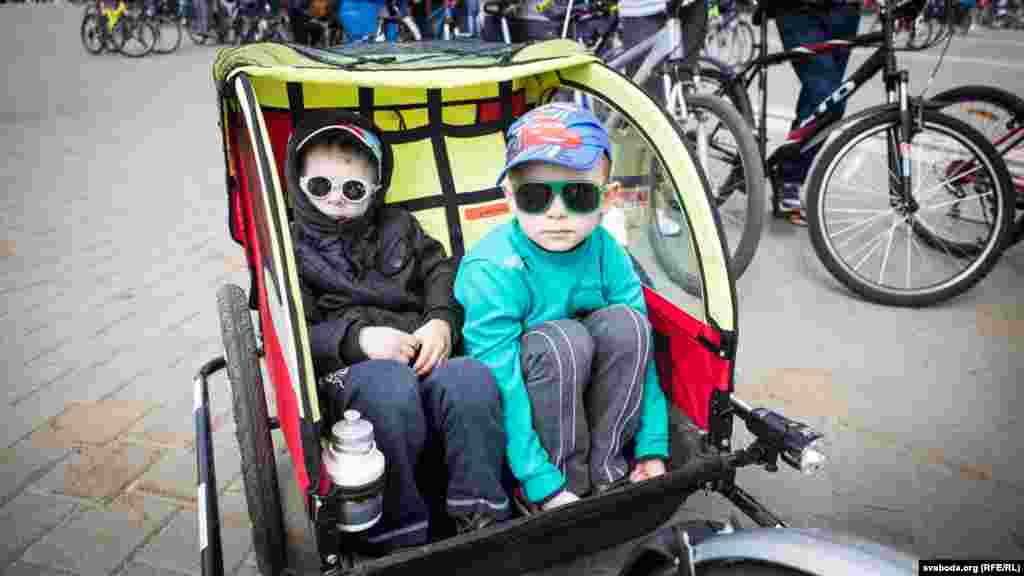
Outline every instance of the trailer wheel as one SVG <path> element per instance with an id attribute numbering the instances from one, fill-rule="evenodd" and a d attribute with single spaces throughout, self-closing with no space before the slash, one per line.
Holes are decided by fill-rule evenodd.
<path id="1" fill-rule="evenodd" d="M 804 572 L 780 565 L 746 560 L 736 560 L 738 561 L 715 563 L 696 567 L 696 574 L 701 576 L 803 576 Z"/>
<path id="2" fill-rule="evenodd" d="M 232 388 L 233 410 L 247 505 L 252 525 L 252 539 L 260 572 L 266 576 L 277 576 L 285 569 L 286 564 L 282 515 L 275 460 L 270 432 L 267 403 L 260 371 L 255 334 L 245 293 L 239 286 L 227 284 L 218 291 L 217 298 L 228 377 Z"/>

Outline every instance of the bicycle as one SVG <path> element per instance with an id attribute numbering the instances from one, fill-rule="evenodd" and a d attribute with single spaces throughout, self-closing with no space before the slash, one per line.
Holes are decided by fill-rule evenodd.
<path id="1" fill-rule="evenodd" d="M 897 68 L 895 39 L 896 21 L 915 17 L 923 7 L 922 0 L 911 0 L 888 5 L 881 10 L 882 31 L 808 45 L 769 55 L 766 48 L 767 20 L 762 18 L 758 57 L 727 81 L 746 90 L 757 77 L 760 95 L 759 123 L 755 126 L 767 173 L 773 182 L 772 213 L 779 215 L 779 166 L 838 133 L 817 155 L 806 185 L 808 227 L 814 251 L 830 273 L 850 290 L 869 301 L 885 305 L 918 307 L 935 304 L 964 293 L 988 274 L 997 261 L 1012 224 L 1012 183 L 1005 163 L 991 143 L 969 125 L 938 111 L 936 107 L 908 94 L 908 71 Z M 767 156 L 767 69 L 800 58 L 846 47 L 877 47 L 874 53 L 814 110 L 813 114 L 787 135 L 786 142 Z M 841 122 L 840 106 L 872 78 L 881 73 L 887 96 L 887 104 L 868 108 Z M 857 185 L 846 185 L 848 191 L 862 191 L 874 184 L 887 191 L 882 209 L 843 205 L 843 195 L 828 192 L 836 176 L 857 177 Z M 954 203 L 981 211 L 955 221 L 980 224 L 985 228 L 967 232 L 967 239 L 950 239 L 950 230 L 940 230 L 930 216 Z M 942 276 L 948 268 L 956 268 L 946 276 L 929 279 L 920 287 L 911 287 L 914 253 L 925 259 L 918 242 L 947 257 L 953 262 L 928 262 L 929 271 Z M 889 225 L 849 256 L 857 262 L 847 262 L 840 249 L 884 221 Z M 897 265 L 906 261 L 905 283 L 899 286 L 886 283 L 885 276 L 891 261 Z M 933 158 L 922 158 L 924 153 L 938 156 L 956 146 L 963 150 L 944 159 L 935 158 L 928 172 L 915 167 Z M 884 158 L 880 171 L 882 182 L 871 182 L 879 173 L 863 169 L 865 162 Z M 870 259 L 879 266 L 877 282 L 859 271 Z M 906 244 L 906 253 L 892 256 L 898 228 Z M 944 190 L 956 199 L 930 204 L 935 194 Z M 930 175 L 939 180 L 924 190 L 923 180 Z M 952 37 L 952 31 L 946 29 L 933 44 Z M 976 246 L 971 250 L 963 250 L 965 243 Z"/>
<path id="2" fill-rule="evenodd" d="M 147 10 L 142 12 L 140 18 L 151 24 L 156 32 L 153 49 L 155 54 L 167 54 L 175 52 L 180 46 L 183 34 L 181 20 L 178 16 L 176 7 L 171 4 L 171 0 L 161 0 L 153 11 Z"/>
<path id="3" fill-rule="evenodd" d="M 80 27 L 80 37 L 86 51 L 91 54 L 99 54 L 104 51 L 119 52 L 124 40 L 122 29 L 116 27 L 116 23 L 126 9 L 126 5 L 122 2 L 111 9 L 102 5 L 100 1 L 96 0 L 88 5 L 83 13 L 83 17 Z"/>
<path id="4" fill-rule="evenodd" d="M 940 105 L 939 110 L 963 121 L 981 132 L 997 149 L 1010 169 L 1016 194 L 1016 204 L 1017 216 L 1008 246 L 1018 244 L 1024 237 L 1024 99 L 1004 90 L 989 86 L 970 85 L 953 88 L 935 95 L 930 100 Z M 951 217 L 962 218 L 959 204 L 950 204 Z"/>
<path id="5" fill-rule="evenodd" d="M 136 58 L 146 56 L 152 51 L 157 32 L 153 26 L 140 17 L 137 11 L 130 10 L 124 0 L 120 0 L 113 6 L 101 0 L 96 0 L 96 3 L 85 10 L 80 28 L 80 37 L 87 51 L 93 54 L 98 54 L 104 50 L 115 51 L 126 56 Z"/>
<path id="6" fill-rule="evenodd" d="M 750 23 L 741 18 L 739 9 L 736 0 L 713 0 L 709 2 L 708 31 L 705 43 L 705 53 L 709 56 L 734 67 L 741 66 L 752 60 L 755 54 L 754 30 Z"/>
<path id="7" fill-rule="evenodd" d="M 669 18 L 659 32 L 637 45 L 625 50 L 615 44 L 617 12 L 609 2 L 593 1 L 577 7 L 570 1 L 562 34 L 578 30 L 580 24 L 596 19 L 612 19 L 611 25 L 597 31 L 595 37 L 579 39 L 613 68 L 622 70 L 631 63 L 642 62 L 630 79 L 642 86 L 658 69 L 662 77 L 662 100 L 669 114 L 682 129 L 709 181 L 713 204 L 720 217 L 730 257 L 730 269 L 737 279 L 749 267 L 761 238 L 765 208 L 764 173 L 756 142 L 747 122 L 730 103 L 718 96 L 696 93 L 705 69 L 686 70 L 685 55 L 703 43 L 703 37 L 685 46 L 682 21 L 678 13 L 682 3 L 677 0 L 668 3 Z M 648 227 L 652 234 L 670 236 L 681 233 L 683 225 L 676 206 L 662 206 L 650 211 L 658 219 L 657 226 Z M 609 129 L 614 129 L 620 120 L 617 112 L 604 110 L 600 113 Z M 659 185 L 660 175 L 655 161 L 650 176 L 652 190 Z M 664 266 L 669 267 L 671 258 L 656 251 Z M 651 238 L 654 247 L 667 245 L 662 238 Z"/>

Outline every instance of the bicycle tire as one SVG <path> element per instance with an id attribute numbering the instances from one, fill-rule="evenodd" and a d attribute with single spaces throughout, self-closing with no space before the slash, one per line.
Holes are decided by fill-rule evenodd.
<path id="1" fill-rule="evenodd" d="M 740 20 L 737 24 L 737 33 L 746 38 L 746 46 L 748 47 L 745 55 L 736 66 L 741 69 L 754 60 L 756 55 L 755 40 L 756 37 L 753 26 L 745 20 Z"/>
<path id="2" fill-rule="evenodd" d="M 126 57 L 135 58 L 145 57 L 152 52 L 157 32 L 151 23 L 147 20 L 126 14 L 119 19 L 115 28 L 121 28 L 124 41 L 120 48 L 120 53 Z"/>
<path id="3" fill-rule="evenodd" d="M 183 35 L 181 23 L 179 19 L 168 16 L 157 16 L 153 22 L 157 35 L 154 44 L 153 52 L 157 54 L 169 54 L 177 51 L 180 47 Z"/>
<path id="4" fill-rule="evenodd" d="M 699 94 L 707 94 L 726 99 L 740 114 L 747 121 L 750 126 L 754 126 L 754 117 L 752 103 L 744 85 L 733 75 L 712 64 L 701 61 L 699 69 L 700 80 L 696 87 Z"/>
<path id="5" fill-rule="evenodd" d="M 99 17 L 95 14 L 90 14 L 86 13 L 83 18 L 80 27 L 80 36 L 83 46 L 88 53 L 96 55 L 103 52 L 105 43 L 103 38 L 102 23 Z"/>
<path id="6" fill-rule="evenodd" d="M 983 136 L 966 124 L 946 115 L 927 109 L 920 112 L 920 129 L 931 129 L 956 140 L 974 153 L 994 184 L 994 196 L 997 208 L 993 230 L 975 261 L 953 276 L 920 289 L 895 289 L 873 283 L 849 268 L 835 253 L 824 222 L 823 186 L 831 180 L 839 160 L 849 150 L 874 133 L 897 129 L 901 124 L 900 112 L 896 110 L 883 110 L 863 118 L 845 129 L 820 152 L 818 160 L 810 176 L 807 192 L 807 211 L 809 232 L 813 247 L 819 259 L 834 277 L 852 291 L 868 301 L 888 306 L 911 307 L 923 307 L 943 302 L 966 292 L 986 276 L 996 264 L 1011 230 L 1012 220 L 1012 184 L 1008 170 L 995 149 Z M 896 225 L 892 225 L 889 237 L 890 247 Z M 881 268 L 884 275 L 888 259 L 888 252 Z M 908 240 L 908 253 L 913 243 Z M 915 212 L 907 219 L 914 218 Z"/>
<path id="7" fill-rule="evenodd" d="M 931 100 L 944 105 L 938 109 L 944 113 L 964 121 L 975 128 L 993 142 L 1000 134 L 991 135 L 973 123 L 953 114 L 951 108 L 957 105 L 972 102 L 987 104 L 1005 113 L 1007 120 L 1007 128 L 1014 126 L 1024 126 L 1024 100 L 1013 93 L 992 86 L 974 85 L 966 85 L 947 90 L 935 95 Z M 1022 173 L 1019 186 L 1015 178 L 1017 215 L 1012 236 L 1008 244 L 1017 244 L 1024 236 L 1024 175 Z M 979 111 L 975 116 L 985 120 L 984 111 Z M 1017 149 L 1024 149 L 1024 143 L 1019 143 Z"/>
<path id="8" fill-rule="evenodd" d="M 730 268 L 735 278 L 739 278 L 746 271 L 754 257 L 762 235 L 765 210 L 765 180 L 763 165 L 758 146 L 749 125 L 736 109 L 723 99 L 706 95 L 690 95 L 685 97 L 687 110 L 691 117 L 698 114 L 709 114 L 716 117 L 735 142 L 735 157 L 728 157 L 732 152 L 719 143 L 716 155 L 732 165 L 722 182 L 717 181 L 710 166 L 701 166 L 709 183 L 713 205 L 719 212 L 720 219 L 725 220 L 731 214 L 722 208 L 737 192 L 746 196 L 734 205 L 743 207 L 743 217 L 738 238 L 731 238 L 737 234 L 725 232 L 726 226 L 724 220 L 722 226 L 730 253 Z M 687 124 L 684 128 L 684 134 L 698 152 L 698 161 L 701 147 Z M 736 218 L 734 210 L 732 220 Z"/>

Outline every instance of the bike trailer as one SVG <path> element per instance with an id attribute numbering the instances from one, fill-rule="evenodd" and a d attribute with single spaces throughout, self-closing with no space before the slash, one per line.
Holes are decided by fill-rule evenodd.
<path id="1" fill-rule="evenodd" d="M 735 290 L 719 225 L 701 173 L 673 121 L 642 90 L 569 41 L 555 40 L 520 47 L 471 42 L 350 45 L 323 50 L 288 44 L 256 44 L 221 50 L 213 67 L 224 156 L 228 229 L 245 253 L 250 275 L 249 293 L 230 285 L 217 293 L 226 354 L 205 364 L 195 379 L 200 549 L 204 574 L 223 574 L 216 485 L 208 407 L 208 377 L 226 366 L 231 386 L 255 551 L 264 575 L 308 565 L 300 550 L 313 548 L 311 571 L 323 573 L 458 573 L 521 574 L 646 535 L 669 520 L 691 492 L 707 486 L 721 492 L 761 525 L 784 524 L 734 483 L 734 465 L 800 460 L 819 436 L 773 412 L 752 410 L 732 396 L 738 330 Z M 338 107 L 372 117 L 393 145 L 396 167 L 386 200 L 411 210 L 427 230 L 458 258 L 493 226 L 510 218 L 509 207 L 494 181 L 504 162 L 504 132 L 519 115 L 551 98 L 560 87 L 585 90 L 621 113 L 631 129 L 614 131 L 614 179 L 622 180 L 627 192 L 615 218 L 605 223 L 632 256 L 646 284 L 644 290 L 655 337 L 657 371 L 671 405 L 672 458 L 666 476 L 618 488 L 556 510 L 518 518 L 380 558 L 360 559 L 349 553 L 335 521 L 330 482 L 321 460 L 324 434 L 332 427 L 320 406 L 289 228 L 291 192 L 284 187 L 285 151 L 293 126 L 307 116 Z M 755 455 L 731 451 L 732 417 L 740 416 L 763 442 Z M 291 493 L 302 503 L 298 525 L 284 526 L 282 504 Z M 279 429 L 287 452 L 273 450 L 270 430 Z M 263 378 L 267 377 L 276 413 L 268 414 Z M 290 473 L 278 479 L 279 460 L 288 462 Z"/>

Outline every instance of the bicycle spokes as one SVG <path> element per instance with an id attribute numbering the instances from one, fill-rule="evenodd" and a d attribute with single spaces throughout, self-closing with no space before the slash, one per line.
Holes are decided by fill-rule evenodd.
<path id="1" fill-rule="evenodd" d="M 1006 206 L 999 206 L 993 168 L 969 141 L 948 130 L 923 125 L 910 142 L 899 142 L 897 126 L 877 126 L 854 139 L 832 159 L 823 188 L 818 213 L 822 219 L 828 251 L 846 272 L 880 291 L 921 291 L 945 285 L 976 267 L 979 255 L 989 250 L 997 231 L 997 213 Z"/>

